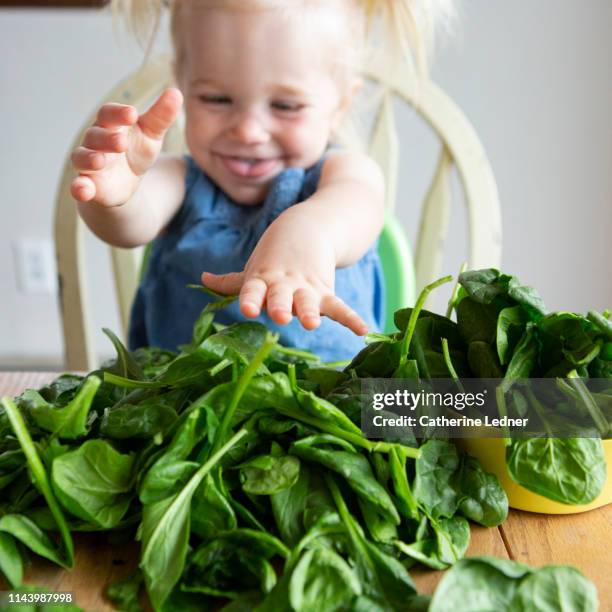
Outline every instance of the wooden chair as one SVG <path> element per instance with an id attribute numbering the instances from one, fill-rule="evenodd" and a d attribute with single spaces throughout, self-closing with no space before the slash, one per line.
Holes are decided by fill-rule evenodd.
<path id="1" fill-rule="evenodd" d="M 364 71 L 364 78 L 378 85 L 380 94 L 370 141 L 370 152 L 383 168 L 387 185 L 387 219 L 379 243 L 387 290 L 387 327 L 392 328 L 392 313 L 398 308 L 414 304 L 415 293 L 439 275 L 451 206 L 450 174 L 454 165 L 460 178 L 467 209 L 468 235 L 468 268 L 498 267 L 501 259 L 501 217 L 495 180 L 483 148 L 473 128 L 461 111 L 441 89 L 428 80 L 417 85 L 406 76 L 390 69 L 390 63 L 379 57 Z M 60 306 L 65 344 L 65 367 L 70 370 L 93 370 L 97 365 L 89 316 L 86 265 L 83 241 L 83 225 L 70 192 L 70 184 L 74 174 L 69 158 L 65 165 L 56 200 L 55 219 L 55 239 L 60 291 Z M 397 196 L 397 181 L 399 169 L 399 142 L 392 103 L 395 97 L 411 105 L 439 136 L 440 151 L 436 170 L 422 208 L 418 235 L 413 256 L 404 232 L 394 213 Z M 168 58 L 164 57 L 149 62 L 118 85 L 102 101 L 117 101 L 143 108 L 172 82 Z M 126 335 L 131 304 L 139 278 L 143 249 L 128 250 L 111 248 L 112 259 L 122 332 Z M 184 148 L 180 122 L 176 122 L 165 140 L 165 150 L 179 152 Z M 88 119 L 75 139 L 73 149 L 81 142 L 83 133 L 93 122 L 95 115 Z"/>

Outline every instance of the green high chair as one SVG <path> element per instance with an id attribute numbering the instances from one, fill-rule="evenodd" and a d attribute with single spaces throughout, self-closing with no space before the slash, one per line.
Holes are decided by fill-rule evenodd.
<path id="1" fill-rule="evenodd" d="M 386 286 L 385 331 L 393 331 L 393 313 L 400 308 L 413 305 L 418 291 L 440 275 L 444 241 L 448 229 L 451 201 L 450 181 L 452 168 L 456 168 L 464 193 L 468 226 L 468 268 L 499 267 L 501 258 L 501 217 L 496 185 L 491 168 L 479 139 L 466 117 L 445 93 L 431 81 L 416 82 L 409 72 L 379 57 L 373 59 L 362 76 L 377 89 L 375 115 L 368 152 L 379 162 L 385 176 L 387 189 L 387 215 L 379 246 Z M 56 199 L 55 216 L 55 241 L 59 280 L 59 301 L 65 346 L 65 367 L 69 370 L 91 371 L 97 367 L 88 303 L 86 265 L 82 223 L 70 192 L 70 184 L 74 175 L 69 157 L 65 164 Z M 393 104 L 394 98 L 412 106 L 437 134 L 440 141 L 440 152 L 436 170 L 422 208 L 414 254 L 408 243 L 405 232 L 395 214 L 399 165 L 399 141 L 396 128 Z M 143 109 L 172 83 L 169 57 L 160 57 L 149 62 L 114 88 L 95 108 L 108 101 L 124 102 Z M 125 250 L 110 247 L 120 321 L 125 338 L 131 305 L 139 279 L 144 249 Z M 178 153 L 186 151 L 180 119 L 168 133 L 164 143 L 165 150 Z M 71 150 L 80 144 L 83 134 L 96 117 L 93 112 L 78 133 Z"/>

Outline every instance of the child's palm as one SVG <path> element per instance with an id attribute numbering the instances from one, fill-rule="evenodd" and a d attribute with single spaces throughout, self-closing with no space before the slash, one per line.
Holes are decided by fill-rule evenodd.
<path id="1" fill-rule="evenodd" d="M 75 150 L 72 156 L 73 165 L 80 175 L 73 181 L 71 190 L 74 197 L 81 202 L 94 201 L 103 206 L 115 206 L 123 204 L 134 194 L 142 176 L 156 160 L 161 150 L 164 135 L 177 116 L 182 102 L 182 96 L 177 89 L 169 89 L 164 92 L 146 113 L 139 117 L 134 107 L 117 104 L 106 104 L 99 111 L 96 122 L 85 134 L 82 145 Z"/>

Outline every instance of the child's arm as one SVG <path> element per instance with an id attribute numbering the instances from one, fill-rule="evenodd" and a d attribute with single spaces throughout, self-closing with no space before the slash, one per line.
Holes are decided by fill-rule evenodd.
<path id="1" fill-rule="evenodd" d="M 323 167 L 318 190 L 311 198 L 286 210 L 266 230 L 252 254 L 243 272 L 223 275 L 204 273 L 202 279 L 207 286 L 221 293 L 239 293 L 241 311 L 245 316 L 256 317 L 264 306 L 273 320 L 280 324 L 288 323 L 295 312 L 305 329 L 314 329 L 320 325 L 320 315 L 325 315 L 341 323 L 361 335 L 367 332 L 367 325 L 354 311 L 334 294 L 335 268 L 349 266 L 358 260 L 378 237 L 384 223 L 384 183 L 382 174 L 375 162 L 365 155 L 353 153 L 337 153 L 326 160 Z"/>
<path id="2" fill-rule="evenodd" d="M 72 162 L 79 175 L 72 181 L 71 192 L 77 201 L 79 213 L 91 230 L 103 240 L 115 246 L 130 248 L 148 243 L 166 226 L 181 204 L 184 194 L 185 163 L 180 159 L 169 157 L 158 158 L 165 133 L 177 116 L 182 103 L 182 97 L 178 89 L 167 89 L 147 112 L 139 117 L 135 107 L 119 104 L 106 104 L 99 110 L 95 124 L 87 130 L 82 145 L 73 152 Z"/>

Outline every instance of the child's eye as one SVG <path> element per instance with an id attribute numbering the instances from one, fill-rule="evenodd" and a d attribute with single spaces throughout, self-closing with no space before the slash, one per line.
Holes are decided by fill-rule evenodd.
<path id="1" fill-rule="evenodd" d="M 223 105 L 231 103 L 231 99 L 227 96 L 217 95 L 200 95 L 199 97 L 200 101 L 209 104 L 219 105 Z"/>
<path id="2" fill-rule="evenodd" d="M 279 101 L 274 101 L 271 105 L 274 109 L 279 110 L 285 112 L 297 112 L 303 109 L 305 105 L 298 103 L 294 103 Z"/>

